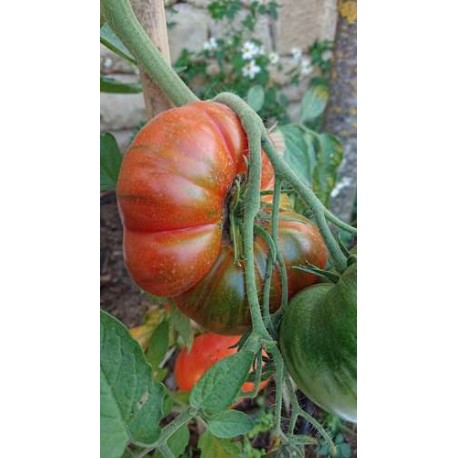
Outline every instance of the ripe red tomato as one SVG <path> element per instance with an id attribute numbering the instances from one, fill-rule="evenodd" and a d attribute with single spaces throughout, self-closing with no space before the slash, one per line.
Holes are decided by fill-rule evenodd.
<path id="1" fill-rule="evenodd" d="M 237 352 L 237 348 L 231 348 L 240 340 L 241 336 L 226 336 L 209 333 L 199 335 L 195 338 L 190 353 L 185 348 L 180 351 L 175 363 L 174 373 L 176 382 L 180 391 L 191 391 L 194 385 L 204 374 L 213 365 L 220 360 Z M 248 392 L 252 391 L 255 383 L 247 382 L 242 385 L 242 392 Z M 268 384 L 268 380 L 260 383 L 260 390 L 264 389 Z"/>
<path id="2" fill-rule="evenodd" d="M 175 302 L 183 313 L 211 332 L 232 335 L 241 334 L 249 328 L 251 321 L 249 307 L 245 292 L 245 284 L 243 267 L 235 264 L 233 248 L 230 243 L 225 242 L 216 261 L 206 276 L 198 283 L 189 290 L 174 298 Z M 327 262 L 327 251 L 323 240 L 317 228 L 309 220 L 295 213 L 286 211 L 281 213 L 281 217 L 279 221 L 278 244 L 284 258 L 288 275 L 288 294 L 290 298 L 304 288 L 318 282 L 318 276 L 291 268 L 295 266 L 303 265 L 307 262 L 324 269 Z M 259 299 L 262 304 L 262 288 L 269 249 L 262 237 L 256 236 L 254 246 L 254 250 L 257 286 L 260 293 Z M 281 302 L 281 283 L 279 269 L 275 268 L 271 284 L 271 300 L 270 304 L 271 312 L 277 310 Z"/>
<path id="3" fill-rule="evenodd" d="M 246 173 L 247 138 L 235 113 L 223 104 L 200 101 L 163 112 L 145 125 L 132 142 L 124 158 L 117 185 L 117 199 L 124 227 L 124 251 L 127 268 L 135 282 L 143 289 L 157 296 L 174 296 L 187 290 L 201 280 L 214 264 L 221 250 L 223 222 L 228 193 L 237 175 Z M 273 172 L 270 164 L 264 157 L 263 161 L 265 169 L 262 186 L 272 185 Z"/>

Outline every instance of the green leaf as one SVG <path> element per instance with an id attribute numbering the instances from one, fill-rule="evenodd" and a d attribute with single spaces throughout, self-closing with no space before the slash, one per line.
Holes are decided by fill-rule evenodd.
<path id="1" fill-rule="evenodd" d="M 284 137 L 286 150 L 285 148 L 284 159 L 301 179 L 310 186 L 312 183 L 313 170 L 316 164 L 315 151 L 312 142 L 308 135 L 305 135 L 300 127 L 293 124 L 289 124 L 279 128 Z"/>
<path id="2" fill-rule="evenodd" d="M 319 83 L 311 86 L 307 91 L 301 103 L 301 121 L 305 123 L 314 119 L 321 115 L 324 111 L 329 97 L 329 91 L 328 87 L 324 84 Z"/>
<path id="3" fill-rule="evenodd" d="M 113 135 L 109 133 L 105 133 L 100 135 L 100 190 L 104 191 L 115 189 L 122 161 L 122 156 L 116 140 Z"/>
<path id="4" fill-rule="evenodd" d="M 105 46 L 116 54 L 122 57 L 131 63 L 136 64 L 136 62 L 133 56 L 109 26 L 107 22 L 100 28 L 100 40 Z"/>
<path id="5" fill-rule="evenodd" d="M 248 92 L 246 96 L 246 100 L 248 104 L 248 105 L 252 106 L 250 107 L 257 112 L 261 109 L 264 103 L 264 100 L 265 96 L 263 87 L 259 85 L 254 85 L 256 86 L 251 87 Z"/>
<path id="6" fill-rule="evenodd" d="M 189 441 L 190 435 L 189 429 L 187 424 L 183 424 L 167 441 L 167 443 L 173 453 L 175 457 L 179 457 L 184 451 Z"/>
<path id="7" fill-rule="evenodd" d="M 100 433 L 102 458 L 120 458 L 129 442 L 144 444 L 151 444 L 160 436 L 160 428 L 159 423 L 162 416 L 162 411 L 164 392 L 162 385 L 152 382 L 151 368 L 145 359 L 142 351 L 138 343 L 132 339 L 126 327 L 114 317 L 102 311 L 100 319 L 101 352 L 100 356 L 101 374 L 100 412 L 101 418 Z"/>
<path id="8" fill-rule="evenodd" d="M 351 449 L 348 443 L 343 443 L 337 447 L 340 454 L 343 458 L 350 458 L 351 456 Z"/>
<path id="9" fill-rule="evenodd" d="M 215 437 L 208 430 L 199 438 L 198 446 L 201 451 L 201 458 L 239 458 L 241 451 L 239 447 L 234 443 L 227 439 L 223 439 Z"/>
<path id="10" fill-rule="evenodd" d="M 195 385 L 192 390 L 190 398 L 190 403 L 191 407 L 203 410 L 206 414 L 211 416 L 228 408 L 238 397 L 240 390 L 248 375 L 254 356 L 251 352 L 242 349 L 235 354 L 221 360 L 211 367 Z"/>
<path id="11" fill-rule="evenodd" d="M 254 422 L 250 417 L 241 411 L 233 410 L 228 410 L 219 413 L 211 418 L 208 424 L 209 431 L 215 436 L 219 438 L 230 438 L 245 434 L 254 427 Z"/>
<path id="12" fill-rule="evenodd" d="M 110 93 L 131 94 L 138 93 L 142 92 L 142 87 L 140 83 L 124 83 L 117 80 L 109 77 L 101 76 L 100 79 L 100 92 Z"/>
<path id="13" fill-rule="evenodd" d="M 149 343 L 148 348 L 146 354 L 146 358 L 151 365 L 153 370 L 153 372 L 157 370 L 167 351 L 169 343 L 169 325 L 168 321 L 164 321 L 158 325 L 153 334 Z"/>
<path id="14" fill-rule="evenodd" d="M 188 425 L 184 424 L 174 432 L 174 434 L 167 439 L 167 444 L 173 453 L 174 457 L 179 458 L 184 452 L 189 441 L 190 435 Z M 159 450 L 154 453 L 154 458 L 159 457 L 165 457 Z"/>
<path id="15" fill-rule="evenodd" d="M 337 179 L 337 171 L 343 159 L 344 148 L 336 136 L 324 133 L 317 135 L 317 164 L 314 170 L 313 177 L 313 189 L 321 201 L 328 207 L 331 193 L 335 186 Z"/>
<path id="16" fill-rule="evenodd" d="M 183 314 L 181 312 L 172 302 L 171 305 L 171 326 L 183 340 L 186 347 L 189 352 L 192 347 L 194 336 L 192 328 L 191 320 Z"/>

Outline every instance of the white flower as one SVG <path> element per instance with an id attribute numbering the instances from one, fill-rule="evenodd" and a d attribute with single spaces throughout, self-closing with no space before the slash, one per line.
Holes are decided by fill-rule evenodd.
<path id="1" fill-rule="evenodd" d="M 260 49 L 255 43 L 251 41 L 248 41 L 243 44 L 242 49 L 242 58 L 245 60 L 251 60 L 256 56 L 260 54 L 261 47 Z"/>
<path id="2" fill-rule="evenodd" d="M 211 37 L 209 40 L 204 43 L 203 48 L 205 50 L 209 51 L 216 50 L 218 46 L 218 45 L 217 41 L 215 37 Z"/>
<path id="3" fill-rule="evenodd" d="M 113 62 L 111 58 L 107 57 L 103 62 L 103 66 L 106 68 L 111 68 L 113 66 Z"/>
<path id="4" fill-rule="evenodd" d="M 243 76 L 248 77 L 251 79 L 254 79 L 255 75 L 261 71 L 261 69 L 256 63 L 254 60 L 252 60 L 246 64 L 242 69 L 242 72 Z"/>
<path id="5" fill-rule="evenodd" d="M 258 49 L 258 54 L 261 55 L 265 55 L 265 49 L 263 45 L 261 45 Z"/>
<path id="6" fill-rule="evenodd" d="M 329 60 L 331 59 L 333 54 L 331 50 L 329 50 L 325 51 L 322 55 L 322 60 L 325 61 Z"/>
<path id="7" fill-rule="evenodd" d="M 270 52 L 268 56 L 270 63 L 274 65 L 278 63 L 279 61 L 279 55 L 275 52 Z"/>
<path id="8" fill-rule="evenodd" d="M 301 65 L 301 75 L 305 75 L 304 76 L 308 75 L 313 72 L 313 67 L 309 58 L 308 57 L 304 57 L 302 60 Z"/>
<path id="9" fill-rule="evenodd" d="M 293 47 L 292 49 L 291 47 L 291 53 L 293 57 L 293 59 L 297 62 L 299 62 L 301 60 L 302 56 L 302 51 L 301 49 L 297 47 Z"/>

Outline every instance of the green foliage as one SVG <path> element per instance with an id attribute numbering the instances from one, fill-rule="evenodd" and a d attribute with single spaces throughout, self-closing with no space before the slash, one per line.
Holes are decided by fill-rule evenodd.
<path id="1" fill-rule="evenodd" d="M 139 93 L 142 92 L 142 87 L 140 83 L 124 83 L 117 80 L 109 77 L 101 76 L 100 79 L 100 92 L 110 93 L 131 94 Z"/>
<path id="2" fill-rule="evenodd" d="M 189 441 L 190 435 L 189 430 L 186 424 L 176 430 L 170 437 L 167 441 L 167 444 L 175 457 L 180 457 L 184 452 Z M 163 454 L 159 451 L 154 454 L 155 458 L 161 457 L 165 458 Z"/>
<path id="3" fill-rule="evenodd" d="M 100 29 L 100 42 L 116 54 L 122 57 L 133 64 L 137 64 L 136 63 L 135 59 L 126 47 L 117 36 L 111 29 L 106 22 Z"/>
<path id="4" fill-rule="evenodd" d="M 298 84 L 303 78 L 311 73 L 314 66 L 319 69 L 323 68 L 323 54 L 329 50 L 328 42 L 322 45 L 318 41 L 311 46 L 313 56 L 302 55 L 302 50 L 294 50 L 291 68 L 285 69 L 276 52 L 266 53 L 262 42 L 257 39 L 254 31 L 257 20 L 263 16 L 269 16 L 273 21 L 277 19 L 279 5 L 276 1 L 265 2 L 253 1 L 245 8 L 240 0 L 214 0 L 207 7 L 210 16 L 216 21 L 223 21 L 226 31 L 224 39 L 209 38 L 200 51 L 183 50 L 174 65 L 181 77 L 194 91 L 200 98 L 209 99 L 224 91 L 232 92 L 243 98 L 265 119 L 282 123 L 288 122 L 289 118 L 287 112 L 289 101 L 282 89 L 282 85 L 277 81 L 281 79 L 289 83 Z M 279 73 L 280 79 L 274 75 Z"/>
<path id="5" fill-rule="evenodd" d="M 343 147 L 337 137 L 326 133 L 318 133 L 300 124 L 289 124 L 279 128 L 285 140 L 285 151 L 283 156 L 285 160 L 302 180 L 306 183 L 311 186 L 316 194 L 325 205 L 329 205 L 331 193 L 335 186 L 337 181 L 337 175 L 338 169 L 343 159 Z M 291 199 L 295 209 L 299 213 L 306 214 L 307 210 L 302 202 L 291 195 Z"/>
<path id="6" fill-rule="evenodd" d="M 285 147 L 284 158 L 285 160 L 302 180 L 309 185 L 311 185 L 313 173 L 316 163 L 316 153 L 309 133 L 305 132 L 301 125 L 289 124 L 284 126 L 280 127 L 280 132 L 283 134 L 285 142 Z"/>
<path id="7" fill-rule="evenodd" d="M 189 351 L 193 345 L 194 334 L 192 329 L 191 320 L 183 314 L 181 312 L 173 303 L 170 304 L 171 310 L 171 327 L 175 330 L 179 337 L 183 340 L 184 344 Z"/>
<path id="8" fill-rule="evenodd" d="M 323 114 L 329 97 L 329 90 L 327 84 L 322 83 L 312 84 L 308 90 L 302 100 L 301 107 L 301 119 L 304 124 L 315 119 L 319 116 Z"/>
<path id="9" fill-rule="evenodd" d="M 190 403 L 191 407 L 202 411 L 209 416 L 216 414 L 224 410 L 234 403 L 238 396 L 241 388 L 246 379 L 254 357 L 253 353 L 242 349 L 235 354 L 221 360 L 211 367 L 196 384 L 193 388 L 190 398 Z"/>
<path id="10" fill-rule="evenodd" d="M 237 0 L 218 0 L 210 2 L 207 8 L 210 14 L 213 19 L 218 20 L 222 20 L 223 18 L 234 19 L 237 14 L 242 8 L 241 2 Z"/>
<path id="11" fill-rule="evenodd" d="M 336 446 L 337 453 L 333 458 L 350 458 L 352 455 L 351 446 L 346 440 L 343 431 L 345 427 L 343 421 L 339 417 L 332 415 L 326 415 L 325 420 L 325 424 L 327 428 L 330 432 L 333 438 L 334 442 Z M 325 441 L 321 440 L 316 448 L 316 452 L 318 457 L 327 457 L 331 458 L 331 456 L 329 448 Z M 350 434 L 353 431 L 347 430 Z"/>
<path id="12" fill-rule="evenodd" d="M 331 57 L 332 57 L 333 42 L 329 40 L 317 40 L 309 47 L 308 52 L 310 56 L 312 64 L 318 67 L 325 78 L 328 78 L 331 70 L 332 61 Z"/>
<path id="13" fill-rule="evenodd" d="M 169 323 L 165 320 L 156 327 L 150 340 L 146 354 L 146 358 L 151 365 L 154 371 L 158 370 L 162 361 L 167 351 L 169 344 Z"/>
<path id="14" fill-rule="evenodd" d="M 242 412 L 234 410 L 228 410 L 219 413 L 211 417 L 208 426 L 209 431 L 215 436 L 221 438 L 230 438 L 245 434 L 253 428 L 254 424 L 253 420 L 248 416 Z"/>
<path id="15" fill-rule="evenodd" d="M 115 138 L 111 133 L 100 134 L 100 188 L 101 192 L 115 189 L 122 161 L 122 156 Z"/>
<path id="16" fill-rule="evenodd" d="M 231 440 L 218 438 L 213 435 L 207 430 L 199 439 L 198 446 L 201 451 L 201 458 L 240 458 L 240 448 L 239 444 L 229 441 Z"/>
<path id="17" fill-rule="evenodd" d="M 329 206 L 330 195 L 336 184 L 337 178 L 337 171 L 343 159 L 343 147 L 338 138 L 329 134 L 323 133 L 316 136 L 317 153 L 316 156 L 316 166 L 313 172 L 313 188 L 316 194 L 325 205 Z"/>
<path id="18" fill-rule="evenodd" d="M 255 85 L 249 89 L 246 98 L 247 103 L 256 111 L 260 111 L 264 103 L 265 97 L 265 95 L 263 87 L 259 85 Z"/>
<path id="19" fill-rule="evenodd" d="M 295 435 L 287 445 L 279 446 L 268 454 L 256 448 L 254 438 L 259 434 L 274 431 L 274 416 L 270 411 L 262 409 L 251 417 L 238 410 L 227 410 L 238 398 L 242 384 L 254 375 L 249 373 L 255 355 L 243 349 L 213 366 L 194 387 L 190 394 L 173 391 L 165 377 L 170 369 L 168 348 L 173 345 L 191 347 L 194 335 L 190 320 L 171 303 L 170 316 L 155 326 L 145 356 L 118 320 L 102 313 L 101 385 L 101 457 L 135 456 L 140 449 L 152 444 L 159 436 L 159 420 L 189 407 L 207 424 L 207 431 L 200 436 L 198 444 L 202 458 L 231 457 L 258 458 L 262 456 L 293 457 L 303 456 L 304 446 L 317 443 L 315 438 L 305 435 Z M 330 51 L 333 43 L 326 41 L 315 41 L 304 56 L 301 50 L 292 50 L 292 67 L 286 69 L 275 52 L 267 54 L 254 33 L 256 22 L 263 15 L 276 21 L 279 4 L 274 1 L 252 1 L 243 7 L 241 0 L 213 0 L 207 6 L 212 19 L 226 22 L 227 32 L 223 39 L 210 38 L 199 52 L 183 50 L 173 67 L 200 98 L 208 99 L 223 91 L 231 91 L 241 96 L 263 119 L 282 124 L 279 129 L 285 140 L 284 158 L 303 181 L 310 185 L 324 203 L 328 205 L 331 192 L 335 185 L 337 170 L 342 160 L 343 148 L 339 141 L 331 135 L 319 132 L 328 97 L 327 78 L 331 69 Z M 101 136 L 101 190 L 115 188 L 122 158 L 116 141 L 110 133 Z M 288 100 L 277 80 L 282 79 L 282 84 L 297 84 L 314 70 L 321 76 L 312 78 L 301 104 L 301 121 L 296 124 L 286 124 L 289 120 L 287 113 Z M 175 457 L 192 456 L 192 447 L 187 447 L 190 437 L 188 424 L 183 424 L 167 438 L 166 443 Z M 135 66 L 135 59 L 106 24 L 101 29 L 101 43 Z M 126 84 L 101 75 L 101 91 L 116 93 L 136 93 L 142 90 L 138 83 Z M 338 428 L 333 430 L 339 458 L 350 458 L 352 449 Z M 329 448 L 323 440 L 316 448 L 317 456 L 329 456 Z M 305 214 L 307 210 L 302 202 L 293 201 L 295 210 Z M 268 363 L 263 369 L 263 378 L 272 374 L 273 364 Z M 168 388 L 156 382 L 166 379 Z M 164 456 L 157 448 L 153 457 Z"/>
<path id="20" fill-rule="evenodd" d="M 153 382 L 151 375 L 151 368 L 145 359 L 139 344 L 131 338 L 128 331 L 123 324 L 105 312 L 101 312 L 100 321 L 101 352 L 100 356 L 101 376 L 100 412 L 101 416 L 101 456 L 105 458 L 116 458 L 122 455 L 124 450 L 129 443 L 151 444 L 159 437 L 160 431 L 159 422 L 162 417 L 162 410 L 164 394 L 163 387 Z"/>
<path id="21" fill-rule="evenodd" d="M 337 454 L 333 458 L 351 458 L 351 448 L 349 444 L 345 442 L 343 434 L 338 433 L 334 440 L 335 446 L 336 444 Z M 318 456 L 331 457 L 330 451 L 328 446 L 326 443 L 322 443 L 318 448 L 317 452 Z"/>

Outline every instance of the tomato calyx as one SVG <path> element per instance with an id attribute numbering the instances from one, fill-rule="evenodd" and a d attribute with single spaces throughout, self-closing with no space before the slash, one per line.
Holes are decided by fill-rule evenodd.
<path id="1" fill-rule="evenodd" d="M 243 250 L 242 231 L 243 209 L 243 198 L 245 190 L 246 177 L 238 175 L 235 178 L 226 198 L 223 222 L 223 242 L 230 244 L 233 248 L 234 258 L 234 264 L 240 266 L 244 259 Z"/>

